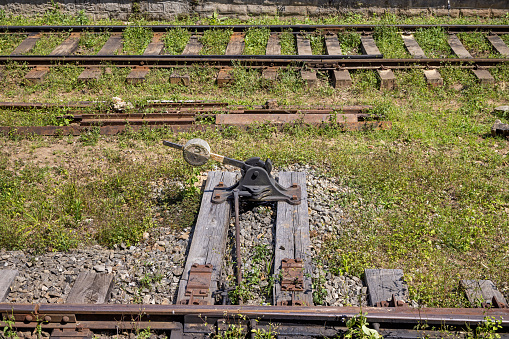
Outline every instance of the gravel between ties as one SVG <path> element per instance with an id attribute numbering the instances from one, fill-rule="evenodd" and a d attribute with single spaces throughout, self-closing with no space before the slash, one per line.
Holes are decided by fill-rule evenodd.
<path id="1" fill-rule="evenodd" d="M 43 303 L 64 302 L 75 280 L 80 272 L 87 270 L 93 270 L 97 272 L 111 272 L 115 274 L 115 285 L 110 303 L 127 303 L 170 304 L 175 303 L 178 284 L 185 262 L 185 255 L 192 229 L 176 230 L 166 227 L 160 227 L 152 230 L 150 235 L 146 234 L 145 240 L 135 246 L 120 245 L 111 250 L 98 246 L 74 250 L 67 253 L 58 252 L 33 255 L 26 251 L 0 251 L 0 269 L 17 269 L 19 273 L 6 300 L 12 302 Z M 244 278 L 251 283 L 249 304 L 267 304 L 271 302 L 271 294 L 270 267 L 272 266 L 276 212 L 277 208 L 275 203 L 263 204 L 252 204 L 242 203 L 241 208 L 241 248 Z M 347 188 L 341 186 L 338 179 L 326 177 L 323 173 L 309 166 L 294 165 L 280 169 L 286 171 L 306 171 L 312 251 L 313 258 L 317 257 L 317 252 L 326 244 L 320 235 L 328 233 L 341 237 L 341 226 L 349 221 L 340 205 L 338 195 L 347 192 Z M 347 275 L 337 276 L 330 274 L 326 265 L 317 266 L 313 259 L 313 280 L 327 291 L 321 301 L 324 305 L 339 306 L 366 304 L 366 289 L 359 278 Z M 232 287 L 234 274 L 232 260 L 228 259 L 225 263 L 224 279 L 229 279 Z M 232 218 L 230 229 L 230 252 L 234 258 L 234 230 Z"/>

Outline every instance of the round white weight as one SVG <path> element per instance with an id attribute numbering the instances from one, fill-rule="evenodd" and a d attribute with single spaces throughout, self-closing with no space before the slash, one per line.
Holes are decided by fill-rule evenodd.
<path id="1" fill-rule="evenodd" d="M 184 145 L 183 152 L 183 156 L 186 162 L 194 166 L 200 166 L 205 164 L 209 160 L 210 156 L 210 147 L 208 143 L 202 139 L 196 138 L 190 140 Z"/>

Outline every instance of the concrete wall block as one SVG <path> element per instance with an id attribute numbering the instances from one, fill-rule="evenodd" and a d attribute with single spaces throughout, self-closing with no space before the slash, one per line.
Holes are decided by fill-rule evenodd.
<path id="1" fill-rule="evenodd" d="M 284 16 L 307 16 L 307 10 L 306 6 L 282 6 L 282 9 L 280 6 L 279 11 L 279 15 Z"/>
<path id="2" fill-rule="evenodd" d="M 491 15 L 494 17 L 505 17 L 509 12 L 508 10 L 498 9 L 491 9 Z"/>
<path id="3" fill-rule="evenodd" d="M 431 15 L 429 14 L 431 13 L 429 9 L 430 8 L 409 8 L 407 9 L 401 9 L 400 12 L 401 14 L 412 17 L 425 16 Z"/>
<path id="4" fill-rule="evenodd" d="M 170 19 L 182 14 L 197 14 L 207 16 L 212 15 L 215 11 L 221 15 L 246 18 L 249 16 L 266 15 L 297 16 L 310 16 L 335 15 L 339 13 L 360 13 L 364 15 L 382 15 L 386 13 L 397 13 L 409 16 L 418 16 L 429 15 L 457 17 L 461 16 L 476 17 L 505 17 L 509 12 L 509 0 L 451 0 L 451 10 L 444 9 L 444 0 L 388 0 L 384 1 L 374 0 L 139 0 L 142 12 L 152 19 Z M 54 0 L 59 4 L 62 11 L 75 14 L 81 10 L 93 18 L 113 18 L 123 20 L 127 20 L 131 12 L 132 0 Z M 8 14 L 19 15 L 40 15 L 53 8 L 49 0 L 0 0 L 0 9 L 5 10 Z"/>
<path id="5" fill-rule="evenodd" d="M 273 5 L 269 6 L 257 5 L 247 5 L 247 13 L 250 15 L 255 15 L 253 16 L 260 15 L 277 15 L 277 7 Z"/>

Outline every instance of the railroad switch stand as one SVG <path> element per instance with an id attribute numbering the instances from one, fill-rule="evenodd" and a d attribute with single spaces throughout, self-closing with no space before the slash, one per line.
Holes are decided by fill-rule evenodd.
<path id="1" fill-rule="evenodd" d="M 204 164 L 211 158 L 222 163 L 234 166 L 240 168 L 242 176 L 238 182 L 230 187 L 226 187 L 221 183 L 214 188 L 212 199 L 212 203 L 222 203 L 229 199 L 235 198 L 235 195 L 244 200 L 263 202 L 276 201 L 284 201 L 293 205 L 298 205 L 301 201 L 301 188 L 298 184 L 294 183 L 289 187 L 284 187 L 277 183 L 271 174 L 272 166 L 270 159 L 263 161 L 258 157 L 253 157 L 243 161 L 230 158 L 210 152 L 210 147 L 207 142 L 201 139 L 193 139 L 188 141 L 185 145 L 178 144 L 163 140 L 163 144 L 183 151 L 183 158 L 190 164 L 194 166 L 200 166 Z"/>
<path id="2" fill-rule="evenodd" d="M 301 202 L 301 186 L 294 182 L 290 187 L 283 187 L 271 176 L 272 166 L 270 159 L 263 161 L 258 157 L 253 157 L 242 161 L 216 154 L 210 152 L 210 147 L 206 141 L 197 138 L 189 140 L 186 144 L 182 145 L 167 141 L 163 141 L 164 145 L 182 150 L 185 161 L 194 166 L 202 166 L 211 158 L 224 164 L 232 165 L 241 169 L 241 180 L 227 188 L 222 181 L 213 188 L 211 202 L 217 205 L 233 198 L 235 215 L 235 231 L 236 265 L 237 283 L 240 287 L 242 280 L 242 261 L 240 248 L 239 199 L 258 202 L 268 202 L 279 201 L 298 206 Z M 302 260 L 287 259 L 282 265 L 287 265 L 284 274 L 284 290 L 292 292 L 303 290 L 303 269 Z M 203 291 L 200 286 L 190 289 L 192 269 L 185 293 L 191 298 L 185 301 L 186 303 L 208 302 L 194 298 L 202 296 Z M 294 300 L 292 296 L 292 305 L 299 305 L 300 301 Z M 206 294 L 209 291 L 207 286 Z M 208 281 L 210 285 L 210 275 Z M 239 303 L 243 303 L 240 298 Z"/>

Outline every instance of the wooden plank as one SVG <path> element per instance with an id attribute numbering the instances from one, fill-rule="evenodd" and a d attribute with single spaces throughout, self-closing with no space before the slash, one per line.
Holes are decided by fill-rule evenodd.
<path id="1" fill-rule="evenodd" d="M 412 34 L 404 34 L 403 33 L 402 38 L 407 49 L 410 54 L 414 58 L 426 58 L 426 56 L 424 52 L 417 42 Z"/>
<path id="2" fill-rule="evenodd" d="M 505 57 L 509 57 L 509 48 L 505 43 L 499 36 L 495 34 L 496 35 L 488 35 L 488 39 L 492 44 L 497 51 L 503 56 Z"/>
<path id="3" fill-rule="evenodd" d="M 468 52 L 459 39 L 456 34 L 450 34 L 448 39 L 448 43 L 455 54 L 460 58 L 472 58 L 472 55 Z"/>
<path id="4" fill-rule="evenodd" d="M 223 68 L 219 70 L 216 80 L 218 87 L 222 87 L 226 85 L 230 84 L 234 82 L 234 79 L 232 73 L 232 69 L 230 68 Z"/>
<path id="5" fill-rule="evenodd" d="M 408 289 L 403 279 L 403 271 L 400 269 L 365 269 L 365 281 L 368 288 L 369 298 L 369 306 L 373 306 L 377 303 L 391 299 L 394 294 L 397 300 L 406 300 L 408 293 Z"/>
<path id="6" fill-rule="evenodd" d="M 198 35 L 194 35 L 192 36 L 191 36 L 187 44 L 184 49 L 182 54 L 185 55 L 198 55 L 203 46 L 199 40 L 199 36 Z"/>
<path id="7" fill-rule="evenodd" d="M 77 49 L 79 45 L 80 35 L 79 33 L 71 33 L 69 37 L 54 49 L 49 55 L 50 56 L 64 56 L 69 55 L 75 52 Z"/>
<path id="8" fill-rule="evenodd" d="M 348 70 L 332 70 L 332 78 L 333 84 L 335 88 L 348 87 L 352 85 L 352 79 Z M 342 53 L 337 35 L 335 34 L 326 34 L 325 41 L 328 55 L 342 55 Z"/>
<path id="9" fill-rule="evenodd" d="M 291 205 L 285 202 L 277 202 L 277 211 L 274 263 L 274 275 L 278 281 L 281 269 L 281 263 L 282 259 L 288 258 L 292 259 L 299 258 L 303 260 L 304 268 L 304 291 L 300 292 L 294 292 L 296 299 L 301 300 L 307 306 L 313 306 L 311 272 L 311 257 L 309 229 L 309 221 L 305 172 L 279 172 L 279 183 L 284 187 L 288 187 L 294 183 L 300 184 L 302 191 L 302 200 L 300 205 Z M 278 302 L 292 300 L 291 292 L 282 291 L 280 283 L 275 283 L 274 303 L 276 306 Z"/>
<path id="10" fill-rule="evenodd" d="M 353 84 L 352 79 L 350 74 L 348 70 L 333 70 L 332 75 L 333 84 L 335 88 L 348 87 L 349 87 Z"/>
<path id="11" fill-rule="evenodd" d="M 385 89 L 389 90 L 394 88 L 395 78 L 394 74 L 392 70 L 386 69 L 377 70 L 378 75 L 381 81 L 380 84 L 380 89 Z M 364 54 L 368 55 L 372 55 L 381 54 L 372 36 L 361 36 L 361 48 Z"/>
<path id="12" fill-rule="evenodd" d="M 86 82 L 89 81 L 94 80 L 98 80 L 102 74 L 102 71 L 100 67 L 89 67 L 91 68 L 86 68 L 78 77 L 78 81 Z"/>
<path id="13" fill-rule="evenodd" d="M 122 34 L 120 33 L 113 33 L 106 42 L 101 49 L 97 54 L 98 55 L 113 55 L 122 49 L 123 44 L 122 41 Z"/>
<path id="14" fill-rule="evenodd" d="M 49 71 L 49 67 L 33 67 L 25 76 L 25 80 L 30 83 L 37 84 L 38 84 L 42 83 L 45 77 Z"/>
<path id="15" fill-rule="evenodd" d="M 81 304 L 100 304 L 108 302 L 110 298 L 114 283 L 113 278 L 113 274 L 105 273 L 98 273 L 90 271 L 85 272 L 81 272 L 75 282 L 66 300 L 66 303 Z"/>
<path id="16" fill-rule="evenodd" d="M 243 53 L 245 45 L 244 38 L 245 34 L 240 32 L 234 32 L 231 36 L 228 44 L 226 50 L 225 55 L 240 55 Z"/>
<path id="17" fill-rule="evenodd" d="M 504 297 L 498 290 L 494 284 L 491 280 L 461 280 L 460 284 L 465 290 L 465 292 L 470 303 L 479 307 L 482 302 L 491 303 L 493 297 L 496 297 L 498 301 L 503 303 L 507 305 L 506 299 Z"/>
<path id="18" fill-rule="evenodd" d="M 18 271 L 16 270 L 9 270 L 4 269 L 0 270 L 0 302 L 4 302 L 6 300 L 7 296 L 10 291 L 10 287 L 18 273 Z"/>
<path id="19" fill-rule="evenodd" d="M 10 55 L 20 55 L 24 54 L 28 52 L 35 47 L 36 43 L 40 39 L 41 35 L 38 33 L 32 33 L 27 36 L 27 38 L 22 41 Z"/>
<path id="20" fill-rule="evenodd" d="M 201 265 L 212 264 L 213 268 L 209 298 L 211 293 L 219 288 L 221 276 L 222 262 L 225 250 L 229 223 L 231 206 L 230 202 L 215 204 L 211 202 L 213 188 L 221 181 L 227 186 L 233 185 L 236 179 L 236 174 L 231 172 L 223 172 L 216 171 L 209 172 L 198 217 L 194 229 L 191 243 L 185 267 L 180 281 L 177 301 L 185 300 L 185 289 L 191 267 L 194 263 Z"/>
<path id="21" fill-rule="evenodd" d="M 272 80 L 276 80 L 277 78 L 278 71 L 279 67 L 267 67 L 262 70 L 262 77 L 265 79 Z"/>
<path id="22" fill-rule="evenodd" d="M 304 37 L 303 35 L 299 34 L 297 36 L 297 49 L 298 55 L 312 55 L 312 51 L 311 47 L 310 40 Z"/>
<path id="23" fill-rule="evenodd" d="M 278 33 L 272 33 L 270 34 L 266 48 L 266 55 L 281 55 L 281 50 L 280 39 Z"/>
<path id="24" fill-rule="evenodd" d="M 473 73 L 474 73 L 481 84 L 493 84 L 495 83 L 495 79 L 494 78 L 487 69 L 472 69 Z"/>
<path id="25" fill-rule="evenodd" d="M 440 74 L 436 69 L 431 69 L 433 70 L 424 70 L 424 74 L 427 82 L 428 84 L 436 87 L 439 86 L 443 86 L 444 82 L 443 79 Z"/>
<path id="26" fill-rule="evenodd" d="M 122 48 L 122 37 L 121 33 L 113 33 L 109 38 L 105 44 L 97 54 L 98 55 L 113 55 Z M 98 80 L 102 74 L 102 70 L 98 67 L 87 67 L 78 77 L 78 81 L 86 82 L 94 80 Z"/>
<path id="27" fill-rule="evenodd" d="M 143 55 L 160 55 L 164 48 L 164 43 L 161 39 L 164 33 L 154 33 L 153 36 L 152 40 L 147 47 L 144 52 Z"/>
<path id="28" fill-rule="evenodd" d="M 361 36 L 361 49 L 363 53 L 363 54 L 370 55 L 374 55 L 381 54 L 372 36 L 368 35 L 370 36 Z"/>
<path id="29" fill-rule="evenodd" d="M 379 76 L 381 81 L 380 85 L 380 89 L 392 90 L 395 86 L 395 76 L 391 69 L 382 70 L 384 69 L 380 70 L 377 70 Z"/>
<path id="30" fill-rule="evenodd" d="M 191 76 L 187 75 L 171 74 L 169 79 L 171 84 L 180 84 L 184 86 L 189 86 L 190 82 L 190 77 Z"/>
<path id="31" fill-rule="evenodd" d="M 297 51 L 299 55 L 312 55 L 311 45 L 310 44 L 310 40 L 304 37 L 303 35 L 299 34 L 297 37 Z M 302 78 L 306 83 L 308 87 L 313 87 L 317 85 L 318 81 L 315 72 L 308 70 L 301 69 L 300 73 Z"/>
<path id="32" fill-rule="evenodd" d="M 331 119 L 331 114 L 326 113 L 322 114 L 283 114 L 285 113 L 277 114 L 245 114 L 216 114 L 216 124 L 225 125 L 248 125 L 254 122 L 286 123 L 296 122 L 297 121 L 310 124 L 319 124 L 329 122 Z M 356 114 L 338 114 L 334 116 L 337 122 L 357 122 L 358 118 Z"/>
<path id="33" fill-rule="evenodd" d="M 317 85 L 318 84 L 318 80 L 315 71 L 307 70 L 302 70 L 300 71 L 302 79 L 305 81 L 308 87 L 313 87 Z"/>
<path id="34" fill-rule="evenodd" d="M 327 34 L 325 37 L 325 42 L 328 55 L 342 55 L 342 53 L 339 42 L 338 37 L 336 34 Z"/>
<path id="35" fill-rule="evenodd" d="M 146 74 L 147 76 L 150 70 L 149 67 L 143 66 L 136 66 L 138 67 L 134 67 L 128 75 L 126 79 L 127 82 L 131 84 L 137 84 L 141 83 L 145 80 Z"/>
<path id="36" fill-rule="evenodd" d="M 126 81 L 131 84 L 138 84 L 144 82 L 146 77 L 150 71 L 149 67 L 143 66 L 138 66 L 133 68 L 127 76 Z M 152 41 L 147 47 L 142 55 L 159 55 L 162 51 L 164 47 L 164 43 L 161 40 L 163 33 L 155 33 L 153 36 Z"/>

